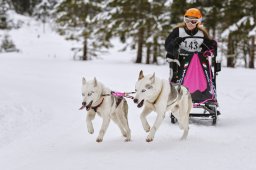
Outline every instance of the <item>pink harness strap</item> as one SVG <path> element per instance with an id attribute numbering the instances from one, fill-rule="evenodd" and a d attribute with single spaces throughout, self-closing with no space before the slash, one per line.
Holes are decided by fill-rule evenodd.
<path id="1" fill-rule="evenodd" d="M 126 93 L 122 92 L 113 92 L 111 93 L 113 96 L 122 97 L 126 96 Z"/>
<path id="2" fill-rule="evenodd" d="M 134 92 L 121 92 L 111 91 L 111 95 L 113 96 L 120 97 L 125 97 L 133 99 L 135 97 L 128 95 L 131 94 L 136 93 Z"/>

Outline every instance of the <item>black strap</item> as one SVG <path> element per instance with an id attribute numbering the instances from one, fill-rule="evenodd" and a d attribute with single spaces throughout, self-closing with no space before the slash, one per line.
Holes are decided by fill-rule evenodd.
<path id="1" fill-rule="evenodd" d="M 90 108 L 92 109 L 96 112 L 97 112 L 97 108 L 100 107 L 104 100 L 104 97 L 103 99 L 99 105 L 98 105 Z"/>

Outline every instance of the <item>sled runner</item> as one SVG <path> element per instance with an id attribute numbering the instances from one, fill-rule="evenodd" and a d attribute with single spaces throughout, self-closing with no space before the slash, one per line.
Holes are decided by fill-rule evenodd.
<path id="1" fill-rule="evenodd" d="M 190 117 L 212 117 L 212 124 L 215 125 L 217 121 L 217 116 L 221 114 L 217 109 L 218 106 L 216 90 L 216 77 L 219 71 L 221 71 L 221 64 L 216 62 L 216 57 L 213 50 L 206 47 L 209 49 L 204 52 L 191 52 L 180 49 L 177 53 L 178 59 L 179 63 L 175 65 L 172 63 L 170 63 L 170 67 L 171 71 L 169 72 L 174 75 L 170 75 L 171 79 L 171 83 L 184 85 L 188 89 L 191 94 L 193 102 L 193 108 L 202 108 L 204 113 L 190 113 Z M 201 37 L 190 36 L 188 37 L 183 37 L 184 39 L 189 38 L 203 38 Z M 171 114 L 171 122 L 175 124 L 175 118 Z"/>

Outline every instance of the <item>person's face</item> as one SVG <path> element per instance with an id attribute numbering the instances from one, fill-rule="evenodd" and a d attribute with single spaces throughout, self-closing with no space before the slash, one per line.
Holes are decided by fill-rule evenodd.
<path id="1" fill-rule="evenodd" d="M 200 19 L 196 18 L 184 17 L 184 21 L 186 25 L 186 27 L 190 30 L 192 30 L 196 28 L 196 26 L 200 21 Z"/>
<path id="2" fill-rule="evenodd" d="M 188 30 L 192 30 L 196 28 L 196 24 L 186 23 L 186 28 L 187 26 Z"/>

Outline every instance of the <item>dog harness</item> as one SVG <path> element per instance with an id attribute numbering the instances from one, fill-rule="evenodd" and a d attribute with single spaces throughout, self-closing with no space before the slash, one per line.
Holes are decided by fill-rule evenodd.
<path id="1" fill-rule="evenodd" d="M 134 97 L 129 95 L 130 94 L 136 93 L 134 92 L 119 92 L 111 91 L 110 94 L 103 94 L 101 95 L 103 98 L 101 102 L 96 106 L 92 107 L 89 108 L 92 109 L 96 112 L 97 112 L 97 110 L 102 104 L 104 100 L 104 96 L 110 96 L 114 99 L 113 102 L 114 102 L 115 99 L 116 103 L 116 107 L 120 104 L 123 99 L 125 100 L 124 97 L 134 99 Z M 84 102 L 83 104 L 82 102 L 82 107 L 78 110 L 82 110 L 85 106 Z M 111 104 L 113 105 L 113 103 Z"/>
<path id="2" fill-rule="evenodd" d="M 93 109 L 96 113 L 99 106 L 100 107 L 102 104 L 104 100 L 104 97 L 101 102 L 96 106 L 90 108 Z"/>
<path id="3" fill-rule="evenodd" d="M 168 103 L 171 102 L 169 103 L 171 104 L 167 104 L 167 107 L 171 106 L 173 104 L 178 100 L 179 96 L 178 94 L 180 93 L 180 89 L 181 89 L 180 85 L 176 85 L 179 87 L 176 89 L 173 84 L 170 83 L 170 92 L 168 100 Z M 174 93 L 171 92 L 174 91 Z"/>
<path id="4" fill-rule="evenodd" d="M 120 101 L 125 100 L 124 97 L 133 99 L 135 97 L 128 95 L 131 94 L 136 93 L 134 92 L 121 92 L 111 91 L 110 94 L 102 94 L 101 96 L 110 96 L 115 99 L 113 101 L 115 100 L 116 102 L 116 107 L 118 107 L 118 105 L 122 102 Z M 113 106 L 113 103 L 112 104 Z"/>
<path id="5" fill-rule="evenodd" d="M 135 97 L 128 95 L 131 94 L 136 93 L 134 92 L 121 92 L 111 91 L 110 94 L 103 94 L 100 96 L 111 96 L 109 95 L 122 98 L 124 97 L 133 99 Z"/>

